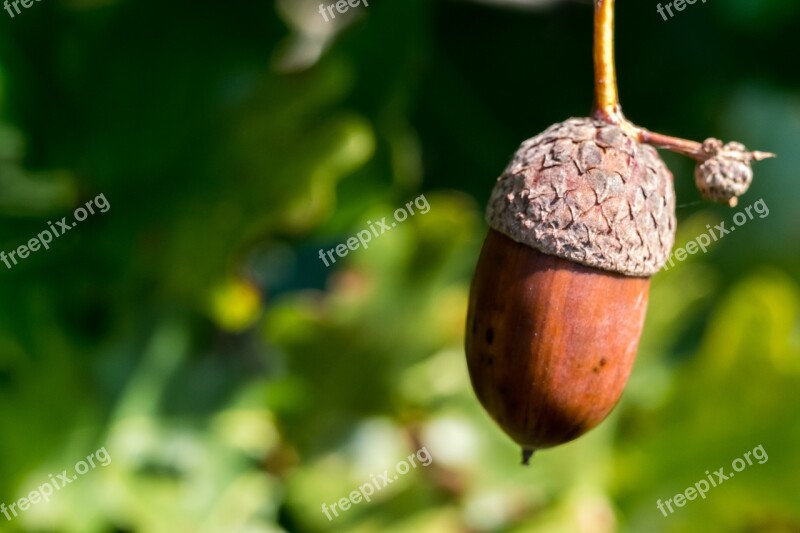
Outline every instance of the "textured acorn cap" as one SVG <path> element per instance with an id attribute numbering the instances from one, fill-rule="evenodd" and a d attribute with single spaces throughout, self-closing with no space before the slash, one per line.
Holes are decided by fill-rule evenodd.
<path id="1" fill-rule="evenodd" d="M 487 221 L 492 228 L 516 241 L 549 254 L 589 266 L 632 276 L 650 276 L 662 268 L 668 259 L 675 237 L 675 199 L 672 175 L 653 147 L 635 141 L 618 127 L 590 118 L 572 118 L 562 123 L 555 124 L 539 135 L 523 142 L 494 188 L 487 209 Z"/>
<path id="2" fill-rule="evenodd" d="M 731 142 L 724 145 L 719 139 L 709 138 L 703 144 L 703 151 L 709 156 L 705 161 L 697 163 L 695 170 L 695 182 L 703 197 L 708 200 L 733 205 L 737 204 L 732 201 L 747 192 L 753 180 L 753 171 L 751 165 L 752 155 L 741 143 Z"/>

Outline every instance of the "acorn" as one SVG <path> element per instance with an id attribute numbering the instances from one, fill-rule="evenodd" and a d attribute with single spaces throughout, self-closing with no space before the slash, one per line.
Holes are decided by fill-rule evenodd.
<path id="1" fill-rule="evenodd" d="M 667 261 L 675 237 L 675 200 L 671 173 L 652 147 L 638 142 L 618 127 L 593 118 L 574 118 L 550 127 L 545 132 L 524 142 L 494 187 L 487 211 L 489 232 L 482 249 L 470 291 L 466 344 L 468 370 L 477 398 L 502 429 L 523 448 L 525 462 L 534 449 L 546 448 L 572 440 L 599 424 L 617 404 L 631 370 L 646 312 L 650 277 Z"/>
<path id="2" fill-rule="evenodd" d="M 696 183 L 705 198 L 734 205 L 752 182 L 751 162 L 775 156 L 764 152 L 747 152 L 743 145 L 708 139 L 704 144 L 648 131 L 625 119 L 619 104 L 613 48 L 614 0 L 595 0 L 594 42 L 595 98 L 592 118 L 573 118 L 555 125 L 523 143 L 495 185 L 487 209 L 489 231 L 479 257 L 470 292 L 465 342 L 468 371 L 477 398 L 492 418 L 521 448 L 524 465 L 534 450 L 558 445 L 579 437 L 606 418 L 620 398 L 633 365 L 646 314 L 650 277 L 666 263 L 675 239 L 675 195 L 672 175 L 653 147 L 668 149 L 697 160 Z"/>
<path id="3" fill-rule="evenodd" d="M 762 152 L 749 152 L 743 144 L 736 142 L 730 142 L 726 144 L 716 138 L 710 138 L 702 143 L 702 152 L 704 157 L 697 161 L 695 169 L 695 182 L 703 197 L 710 201 L 724 203 L 734 208 L 738 203 L 738 197 L 744 194 L 749 188 L 753 179 L 753 172 L 751 162 L 773 157 L 774 154 Z"/>

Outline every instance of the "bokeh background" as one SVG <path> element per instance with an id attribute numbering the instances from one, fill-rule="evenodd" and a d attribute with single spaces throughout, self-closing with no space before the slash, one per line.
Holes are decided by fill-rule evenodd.
<path id="1" fill-rule="evenodd" d="M 10 270 L 0 264 L 0 502 L 11 503 L 104 445 L 113 460 L 10 522 L 0 515 L 0 531 L 61 532 L 795 532 L 800 531 L 800 255 L 800 75 L 797 58 L 800 5 L 796 0 L 716 0 L 690 5 L 665 22 L 652 1 L 618 1 L 618 68 L 626 116 L 652 130 L 700 140 L 712 135 L 780 154 L 778 159 L 757 164 L 755 182 L 741 206 L 763 199 L 771 211 L 654 279 L 646 329 L 627 391 L 613 415 L 597 429 L 573 443 L 537 455 L 529 468 L 520 467 L 517 447 L 494 426 L 470 390 L 462 344 L 468 284 L 487 227 L 481 214 L 494 181 L 520 142 L 560 120 L 589 113 L 592 96 L 591 2 L 376 0 L 326 24 L 317 0 L 201 1 L 42 0 L 13 18 L 0 10 L 0 250 L 11 251 L 100 193 L 112 205 Z M 689 160 L 664 153 L 677 181 L 680 246 L 736 212 L 699 201 Z M 328 269 L 317 256 L 422 194 L 432 206 Z M 655 500 L 669 498 L 760 444 L 770 456 L 664 519 Z M 413 471 L 330 522 L 321 510 L 422 447 L 432 454 L 433 464 Z"/>

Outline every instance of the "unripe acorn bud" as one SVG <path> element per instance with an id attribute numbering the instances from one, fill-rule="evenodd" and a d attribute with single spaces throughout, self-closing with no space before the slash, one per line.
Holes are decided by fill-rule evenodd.
<path id="1" fill-rule="evenodd" d="M 466 334 L 467 365 L 477 398 L 502 429 L 523 448 L 524 463 L 535 449 L 550 447 L 572 440 L 599 424 L 618 402 L 633 364 L 645 316 L 650 277 L 665 264 L 675 239 L 675 205 L 672 175 L 651 146 L 641 144 L 614 125 L 588 118 L 574 118 L 550 127 L 545 132 L 524 142 L 494 188 L 486 213 L 490 231 L 483 246 L 471 287 Z"/>
<path id="2" fill-rule="evenodd" d="M 740 142 L 730 142 L 724 145 L 719 139 L 710 138 L 703 142 L 703 152 L 709 157 L 705 160 L 697 163 L 695 169 L 695 182 L 703 197 L 708 200 L 728 204 L 732 207 L 736 205 L 739 197 L 747 191 L 753 179 L 753 174 L 751 163 L 753 156 Z"/>

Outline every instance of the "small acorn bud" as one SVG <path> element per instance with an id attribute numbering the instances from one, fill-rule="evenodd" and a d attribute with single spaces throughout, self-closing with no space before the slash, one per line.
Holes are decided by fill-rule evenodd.
<path id="1" fill-rule="evenodd" d="M 703 197 L 710 201 L 725 203 L 733 207 L 738 203 L 738 197 L 744 194 L 749 188 L 753 179 L 753 174 L 751 162 L 754 158 L 752 153 L 748 152 L 745 146 L 737 142 L 730 142 L 724 145 L 719 139 L 710 138 L 703 142 L 703 152 L 709 157 L 704 161 L 699 161 L 695 168 L 695 182 Z"/>
<path id="2" fill-rule="evenodd" d="M 672 175 L 651 146 L 641 144 L 618 127 L 590 118 L 574 118 L 550 127 L 545 132 L 524 142 L 494 188 L 486 213 L 490 231 L 483 246 L 471 287 L 466 336 L 466 354 L 472 385 L 480 402 L 502 429 L 523 448 L 523 463 L 535 449 L 550 447 L 572 440 L 599 424 L 617 404 L 631 370 L 645 317 L 650 277 L 665 264 L 675 239 L 675 205 Z"/>

